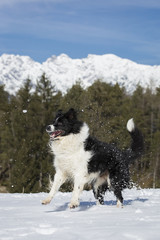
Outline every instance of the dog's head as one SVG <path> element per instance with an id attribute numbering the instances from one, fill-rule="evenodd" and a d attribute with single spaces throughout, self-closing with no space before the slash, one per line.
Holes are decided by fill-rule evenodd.
<path id="1" fill-rule="evenodd" d="M 77 116 L 76 111 L 72 108 L 68 111 L 64 113 L 63 113 L 60 109 L 56 115 L 55 119 L 53 123 L 53 124 L 47 126 L 46 130 L 50 136 L 51 141 L 52 140 L 56 140 L 59 139 L 63 136 L 66 136 L 70 134 L 75 134 L 79 133 L 81 128 L 83 124 L 82 122 L 77 120 Z"/>

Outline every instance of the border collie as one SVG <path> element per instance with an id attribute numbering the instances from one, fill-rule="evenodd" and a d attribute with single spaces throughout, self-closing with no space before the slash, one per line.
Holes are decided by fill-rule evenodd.
<path id="1" fill-rule="evenodd" d="M 127 129 L 131 136 L 132 140 L 131 147 L 125 151 L 121 151 L 113 144 L 104 143 L 89 135 L 89 128 L 86 123 L 78 120 L 76 112 L 72 107 L 68 112 L 64 113 L 59 110 L 52 125 L 47 126 L 46 130 L 50 136 L 50 146 L 54 156 L 54 164 L 56 171 L 53 184 L 48 196 L 45 200 L 42 201 L 42 204 L 49 204 L 62 184 L 68 179 L 72 179 L 74 184 L 71 201 L 68 207 L 73 208 L 79 206 L 79 197 L 86 183 L 92 183 L 94 195 L 98 204 L 104 204 L 104 195 L 107 189 L 112 190 L 117 198 L 117 206 L 123 206 L 122 190 L 129 186 L 130 177 L 129 176 L 129 164 L 142 155 L 143 147 L 143 138 L 141 133 L 135 126 L 133 119 L 130 119 L 127 123 Z"/>

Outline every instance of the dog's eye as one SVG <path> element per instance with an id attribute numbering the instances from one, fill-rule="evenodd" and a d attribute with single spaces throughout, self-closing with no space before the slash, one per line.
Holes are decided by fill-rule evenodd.
<path id="1" fill-rule="evenodd" d="M 62 126 L 62 122 L 58 122 L 58 126 Z"/>

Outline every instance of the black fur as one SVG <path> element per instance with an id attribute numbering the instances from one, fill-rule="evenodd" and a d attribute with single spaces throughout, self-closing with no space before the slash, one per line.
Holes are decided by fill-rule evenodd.
<path id="1" fill-rule="evenodd" d="M 60 135 L 62 136 L 66 136 L 70 134 L 71 133 L 75 134 L 79 133 L 81 128 L 83 124 L 83 122 L 77 120 L 77 116 L 76 112 L 72 107 L 68 112 L 64 113 L 62 113 L 62 109 L 61 111 L 60 109 L 56 115 L 55 119 L 53 123 L 54 128 L 54 132 L 56 130 L 61 130 L 64 132 Z M 48 125 L 46 129 L 48 131 L 46 132 L 51 132 L 51 125 Z"/>
<path id="2" fill-rule="evenodd" d="M 86 151 L 93 151 L 94 153 L 93 157 L 90 160 L 88 164 L 88 169 L 89 173 L 100 171 L 100 174 L 103 175 L 103 174 L 106 170 L 107 169 L 109 173 L 110 183 L 111 184 L 110 189 L 113 190 L 115 195 L 120 202 L 123 203 L 123 198 L 121 192 L 125 188 L 130 186 L 129 164 L 138 157 L 141 156 L 143 149 L 143 139 L 142 135 L 138 129 L 135 129 L 135 130 L 131 135 L 133 139 L 132 143 L 131 148 L 126 151 L 122 151 L 117 148 L 114 144 L 109 144 L 102 142 L 98 141 L 97 139 L 90 136 L 86 139 L 85 146 Z M 106 183 L 99 187 L 96 193 L 93 189 L 95 197 L 95 198 L 99 200 L 102 205 L 103 203 L 103 196 L 106 190 L 109 189 L 108 183 L 106 181 Z"/>

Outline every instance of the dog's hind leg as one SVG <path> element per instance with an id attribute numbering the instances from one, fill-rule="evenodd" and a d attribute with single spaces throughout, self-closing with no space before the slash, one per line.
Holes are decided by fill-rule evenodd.
<path id="1" fill-rule="evenodd" d="M 93 190 L 94 195 L 96 200 L 97 200 L 97 204 L 99 204 L 103 205 L 104 203 L 104 198 L 105 192 L 106 192 L 108 188 L 108 184 L 106 183 L 104 183 L 104 184 L 97 187 L 98 186 L 94 185 Z"/>
<path id="2" fill-rule="evenodd" d="M 47 205 L 45 204 L 49 204 L 56 193 L 59 189 L 61 185 L 65 182 L 66 178 L 64 174 L 60 171 L 58 171 L 55 175 L 53 184 L 51 189 L 49 193 L 47 198 L 41 202 L 43 203 L 41 204 Z"/>
<path id="3" fill-rule="evenodd" d="M 105 171 L 97 178 L 93 184 L 93 192 L 95 197 L 97 201 L 97 204 L 102 204 L 103 206 L 104 202 L 104 197 L 105 193 L 110 187 L 110 182 L 109 173 L 107 169 L 106 171 Z"/>
<path id="4" fill-rule="evenodd" d="M 114 191 L 114 193 L 117 199 L 117 207 L 123 207 L 123 200 L 122 193 L 120 189 L 116 188 Z"/>

